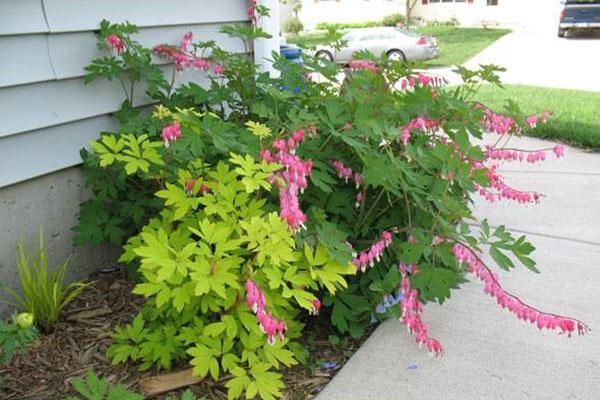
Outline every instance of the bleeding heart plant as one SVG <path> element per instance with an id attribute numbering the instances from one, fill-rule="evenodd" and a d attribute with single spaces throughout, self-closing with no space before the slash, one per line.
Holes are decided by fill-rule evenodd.
<path id="1" fill-rule="evenodd" d="M 428 351 L 439 356 L 443 351 L 442 342 L 430 336 L 422 306 L 429 301 L 443 302 L 472 274 L 485 283 L 485 292 L 523 321 L 564 334 L 583 333 L 589 328 L 577 319 L 543 312 L 504 290 L 492 269 L 480 256 L 485 250 L 499 267 L 509 271 L 518 262 L 537 273 L 532 254 L 534 248 L 523 236 L 515 237 L 502 226 L 492 229 L 486 220 L 478 221 L 468 205 L 478 195 L 491 202 L 540 203 L 542 194 L 510 186 L 500 172 L 500 162 L 539 162 L 564 155 L 563 146 L 527 151 L 507 147 L 511 138 L 548 121 L 549 111 L 527 117 L 511 105 L 502 115 L 471 99 L 483 81 L 499 85 L 496 66 L 484 66 L 475 71 L 459 68 L 464 84 L 447 89 L 443 78 L 413 71 L 412 66 L 361 52 L 347 69 L 306 56 L 303 66 L 275 57 L 278 78 L 257 71 L 249 55 L 229 53 L 210 43 L 193 42 L 189 32 L 179 44 L 157 46 L 154 52 L 171 60 L 173 73 L 196 67 L 208 74 L 210 90 L 193 83 L 151 86 L 159 92 L 148 92 L 160 102 L 152 116 L 144 116 L 124 106 L 121 132 L 103 135 L 84 156 L 84 163 L 95 197 L 83 205 L 78 230 L 80 241 L 110 239 L 127 245 L 121 260 L 139 271 L 142 278 L 134 291 L 148 300 L 132 324 L 118 330 L 109 354 L 114 362 L 137 361 L 143 367 L 171 368 L 175 360 L 189 360 L 197 374 L 218 379 L 224 373 L 232 374 L 227 384 L 230 398 L 259 396 L 267 400 L 281 395 L 280 364 L 288 366 L 302 360 L 304 353 L 298 342 L 306 315 L 324 314 L 340 332 L 361 337 L 369 324 L 390 317 L 398 318 Z M 147 54 L 131 37 L 135 27 L 104 24 L 99 40 L 111 53 L 106 63 L 118 66 L 131 51 Z M 223 32 L 245 40 L 265 36 L 255 22 L 267 12 L 252 1 L 248 12 L 254 24 L 226 27 Z M 101 76 L 101 63 L 95 62 L 88 71 Z M 332 34 L 333 46 L 340 46 L 339 36 Z"/>

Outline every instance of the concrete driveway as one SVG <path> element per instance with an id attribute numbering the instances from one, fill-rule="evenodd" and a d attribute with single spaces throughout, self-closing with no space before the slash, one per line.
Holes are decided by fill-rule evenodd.
<path id="1" fill-rule="evenodd" d="M 506 72 L 500 75 L 505 83 L 595 91 L 600 91 L 600 32 L 575 34 L 567 38 L 557 38 L 559 14 L 562 8 L 557 1 L 556 6 L 540 7 L 539 3 L 533 8 L 525 9 L 523 14 L 529 16 L 522 23 L 513 27 L 513 32 L 503 37 L 465 64 L 468 67 L 475 67 L 480 64 L 495 64 L 507 68 Z M 528 2 L 523 2 L 524 8 Z"/>
<path id="2" fill-rule="evenodd" d="M 536 86 L 595 91 L 600 91 L 600 35 L 579 35 L 568 38 L 557 38 L 556 22 L 552 30 L 517 30 L 503 37 L 469 61 L 464 65 L 470 68 L 476 67 L 480 64 L 496 64 L 504 67 L 508 70 L 500 75 L 503 82 L 509 84 L 524 84 Z"/>
<path id="3" fill-rule="evenodd" d="M 594 400 L 600 398 L 600 311 L 600 232 L 600 155 L 569 148 L 564 161 L 552 160 L 540 165 L 509 164 L 503 169 L 508 182 L 512 182 L 515 186 L 544 192 L 547 196 L 539 206 L 490 205 L 480 200 L 476 205 L 476 213 L 496 224 L 506 224 L 510 230 L 524 232 L 537 248 L 534 256 L 542 273 L 538 276 L 521 267 L 508 273 L 500 272 L 504 288 L 543 310 L 573 316 L 588 322 L 593 330 L 585 336 L 568 338 L 552 332 L 540 332 L 499 308 L 491 298 L 483 294 L 481 284 L 477 282 L 467 284 L 442 306 L 428 303 L 424 315 L 432 335 L 444 344 L 446 352 L 442 358 L 430 358 L 425 349 L 419 349 L 398 321 L 390 320 L 380 326 L 318 397 L 319 400 L 439 400 Z M 550 143 L 530 138 L 523 138 L 513 145 L 526 148 L 547 148 Z"/>

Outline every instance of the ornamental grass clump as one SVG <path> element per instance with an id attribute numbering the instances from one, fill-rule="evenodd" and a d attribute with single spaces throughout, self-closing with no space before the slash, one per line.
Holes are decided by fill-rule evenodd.
<path id="1" fill-rule="evenodd" d="M 532 246 L 524 236 L 515 237 L 502 226 L 492 230 L 486 220 L 478 220 L 468 205 L 479 195 L 492 202 L 543 203 L 542 194 L 510 185 L 499 169 L 499 162 L 540 162 L 552 155 L 564 157 L 563 147 L 525 151 L 509 147 L 510 139 L 551 120 L 544 110 L 534 119 L 510 105 L 502 115 L 471 99 L 483 82 L 499 85 L 496 66 L 484 66 L 474 71 L 458 68 L 465 83 L 450 90 L 441 78 L 413 71 L 413 66 L 362 52 L 343 75 L 339 66 L 307 57 L 302 67 L 275 56 L 275 66 L 282 74 L 276 78 L 257 71 L 249 55 L 227 53 L 211 43 L 192 43 L 185 39 L 185 48 L 211 49 L 210 60 L 223 67 L 222 76 L 209 73 L 210 91 L 192 83 L 163 91 L 152 116 L 133 115 L 118 133 L 105 133 L 82 156 L 94 197 L 83 205 L 77 229 L 80 241 L 112 239 L 125 245 L 121 261 L 140 274 L 134 292 L 147 298 L 144 307 L 132 323 L 118 329 L 108 354 L 114 363 L 133 361 L 143 368 L 169 369 L 182 360 L 190 363 L 197 375 L 218 380 L 227 375 L 228 398 L 274 398 L 282 395 L 281 368 L 306 360 L 306 351 L 299 342 L 306 319 L 319 314 L 341 333 L 361 337 L 371 323 L 397 317 L 420 344 L 435 356 L 444 353 L 443 338 L 428 330 L 423 304 L 433 301 L 442 303 L 472 275 L 483 281 L 487 292 L 504 308 L 540 329 L 551 329 L 569 335 L 589 329 L 583 321 L 542 311 L 503 290 L 492 266 L 481 261 L 485 251 L 499 268 L 509 270 L 520 264 L 537 273 Z M 246 40 L 265 36 L 255 23 L 266 11 L 252 3 L 249 12 L 254 23 L 223 28 L 226 34 Z M 105 210 L 100 225 L 92 217 L 98 209 Z M 332 34 L 333 46 L 339 46 L 339 36 Z M 172 59 L 174 73 L 181 67 Z"/>
<path id="2" fill-rule="evenodd" d="M 50 332 L 58 321 L 65 307 L 75 299 L 91 283 L 75 282 L 67 284 L 65 280 L 69 267 L 69 259 L 54 268 L 49 268 L 46 254 L 43 231 L 40 231 L 39 248 L 34 255 L 27 254 L 22 240 L 18 247 L 17 268 L 20 285 L 19 291 L 6 287 L 2 288 L 8 296 L 3 300 L 8 304 L 31 316 L 37 327 L 44 332 Z"/>

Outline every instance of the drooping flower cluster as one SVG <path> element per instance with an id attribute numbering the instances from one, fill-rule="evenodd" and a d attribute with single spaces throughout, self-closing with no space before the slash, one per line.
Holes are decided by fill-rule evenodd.
<path id="1" fill-rule="evenodd" d="M 383 252 L 387 248 L 392 244 L 392 233 L 388 231 L 384 231 L 380 240 L 373 244 L 371 246 L 368 251 L 364 251 L 357 255 L 353 262 L 357 269 L 363 272 L 366 270 L 367 266 L 373 267 L 375 263 L 380 261 Z"/>
<path id="2" fill-rule="evenodd" d="M 400 264 L 399 268 L 402 275 L 400 290 L 403 298 L 400 302 L 400 307 L 402 311 L 402 316 L 400 320 L 407 328 L 410 333 L 415 335 L 415 339 L 419 346 L 425 345 L 430 354 L 439 355 L 443 354 L 443 348 L 441 344 L 438 340 L 429 337 L 428 328 L 422 319 L 423 305 L 420 301 L 418 291 L 410 287 L 410 276 L 417 272 L 417 266 Z"/>
<path id="3" fill-rule="evenodd" d="M 170 59 L 174 63 L 176 71 L 181 72 L 187 69 L 195 69 L 205 71 L 213 70 L 216 75 L 222 75 L 225 69 L 220 65 L 202 57 L 198 57 L 190 52 L 190 47 L 193 36 L 192 31 L 185 34 L 179 47 L 168 45 L 158 45 L 153 48 L 153 52 L 157 55 Z"/>
<path id="4" fill-rule="evenodd" d="M 257 3 L 256 0 L 248 0 L 248 3 L 247 14 L 253 26 L 257 25 L 258 18 L 256 12 Z"/>
<path id="5" fill-rule="evenodd" d="M 263 149 L 261 152 L 261 158 L 269 163 L 278 163 L 284 167 L 283 171 L 276 172 L 271 178 L 271 182 L 279 189 L 280 211 L 281 218 L 287 222 L 289 227 L 294 231 L 298 230 L 305 227 L 306 216 L 299 207 L 298 192 L 302 192 L 308 187 L 307 179 L 312 170 L 312 160 L 303 161 L 295 155 L 295 151 L 301 141 L 305 138 L 305 134 L 304 130 L 299 130 L 294 132 L 290 138 L 286 141 L 282 139 L 275 140 L 271 146 L 277 150 L 273 155 L 269 150 Z M 279 182 L 284 181 L 283 185 Z"/>
<path id="6" fill-rule="evenodd" d="M 541 150 L 529 152 L 516 150 L 495 149 L 490 146 L 488 146 L 486 150 L 486 157 L 488 160 L 503 161 L 526 161 L 533 164 L 538 162 L 545 161 L 547 157 L 547 150 Z M 564 148 L 560 144 L 551 149 L 557 158 L 564 156 Z"/>
<path id="7" fill-rule="evenodd" d="M 106 38 L 106 42 L 109 47 L 109 48 L 114 50 L 118 53 L 120 53 L 124 50 L 125 44 L 123 40 L 119 38 L 116 34 L 111 34 Z"/>
<path id="8" fill-rule="evenodd" d="M 377 72 L 378 70 L 377 66 L 373 63 L 365 60 L 351 60 L 348 65 L 350 69 L 357 70 L 368 70 L 372 72 Z"/>
<path id="9" fill-rule="evenodd" d="M 414 76 L 402 78 L 400 84 L 403 91 L 409 88 L 414 88 L 415 86 L 422 87 L 440 87 L 445 85 L 449 82 L 445 78 L 437 76 L 431 76 L 420 73 L 415 77 Z"/>
<path id="10" fill-rule="evenodd" d="M 180 45 L 180 49 L 183 51 L 189 51 L 189 46 L 190 48 L 192 37 L 193 39 L 193 33 L 190 31 L 188 31 L 184 36 Z"/>
<path id="11" fill-rule="evenodd" d="M 266 302 L 265 297 L 258 286 L 253 280 L 249 279 L 246 283 L 246 302 L 255 314 L 262 331 L 267 335 L 268 343 L 273 345 L 277 335 L 282 341 L 284 338 L 284 333 L 287 329 L 286 321 L 279 320 L 273 317 L 270 313 L 266 311 Z"/>
<path id="12" fill-rule="evenodd" d="M 552 114 L 551 112 L 544 112 L 538 115 L 532 115 L 526 118 L 526 124 L 531 128 L 536 128 L 538 121 L 540 121 L 544 124 L 547 123 L 548 118 L 553 115 Z"/>
<path id="13" fill-rule="evenodd" d="M 494 133 L 500 135 L 505 135 L 509 133 L 518 132 L 521 130 L 518 124 L 511 118 L 502 114 L 496 113 L 489 109 L 485 109 L 483 120 L 481 122 L 482 126 L 487 132 Z"/>
<path id="14" fill-rule="evenodd" d="M 400 140 L 405 146 L 409 141 L 411 137 L 411 130 L 421 130 L 424 132 L 435 130 L 439 128 L 440 122 L 436 120 L 425 117 L 417 117 L 401 128 L 401 135 Z"/>
<path id="15" fill-rule="evenodd" d="M 511 133 L 519 134 L 522 130 L 518 123 L 512 118 L 502 114 L 496 113 L 490 109 L 479 104 L 478 108 L 485 108 L 484 115 L 481 124 L 486 131 L 500 135 L 505 135 Z M 552 116 L 552 112 L 542 112 L 544 113 L 529 116 L 525 118 L 525 124 L 531 128 L 535 128 L 539 122 L 545 124 L 550 116 Z"/>
<path id="16" fill-rule="evenodd" d="M 566 333 L 569 337 L 577 329 L 578 333 L 581 334 L 588 330 L 587 325 L 580 321 L 571 318 L 543 312 L 536 309 L 526 304 L 518 298 L 508 293 L 500 286 L 497 274 L 492 273 L 489 269 L 470 249 L 459 243 L 453 245 L 453 253 L 457 262 L 468 264 L 468 271 L 478 277 L 485 285 L 484 291 L 488 294 L 496 299 L 498 305 L 508 310 L 517 316 L 521 320 L 534 324 L 540 329 L 558 330 L 561 333 Z"/>
<path id="17" fill-rule="evenodd" d="M 486 167 L 486 171 L 485 175 L 489 178 L 491 189 L 476 184 L 476 189 L 480 195 L 481 195 L 488 201 L 492 203 L 498 201 L 504 200 L 509 200 L 524 204 L 527 203 L 538 203 L 542 196 L 540 193 L 534 192 L 521 191 L 508 186 L 497 172 L 497 165 Z"/>
<path id="18" fill-rule="evenodd" d="M 168 125 L 163 128 L 161 136 L 164 142 L 166 147 L 169 147 L 170 142 L 173 142 L 177 140 L 181 135 L 181 128 L 179 122 L 175 122 L 169 125 Z"/>
<path id="19" fill-rule="evenodd" d="M 345 180 L 346 184 L 351 180 L 353 180 L 355 184 L 357 189 L 364 183 L 364 177 L 359 173 L 353 171 L 352 168 L 348 167 L 342 162 L 338 160 L 334 160 L 331 162 L 338 176 L 339 177 Z"/>

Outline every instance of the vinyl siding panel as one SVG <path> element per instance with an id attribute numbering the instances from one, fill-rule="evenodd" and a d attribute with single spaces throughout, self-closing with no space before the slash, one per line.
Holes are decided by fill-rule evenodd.
<path id="1" fill-rule="evenodd" d="M 103 18 L 116 22 L 128 20 L 139 25 L 140 30 L 135 39 L 150 47 L 161 42 L 177 44 L 185 32 L 192 31 L 196 40 L 215 40 L 224 48 L 234 51 L 244 51 L 242 43 L 219 32 L 224 23 L 246 21 L 246 0 L 174 0 L 167 2 L 160 0 L 0 0 L 0 54 L 11 55 L 0 59 L 0 163 L 0 187 L 9 185 L 79 164 L 79 150 L 105 130 L 114 130 L 116 126 L 111 114 L 119 109 L 125 96 L 119 83 L 100 80 L 87 85 L 83 84 L 84 68 L 92 58 L 102 55 L 95 45 L 96 39 L 94 32 Z M 178 76 L 178 85 L 193 81 L 201 84 L 207 82 L 204 72 L 188 72 Z M 145 95 L 143 87 L 136 87 L 135 106 L 151 104 L 151 100 Z M 170 76 L 170 65 L 163 65 L 166 75 Z M 157 64 L 166 64 L 165 60 L 156 58 Z"/>
<path id="2" fill-rule="evenodd" d="M 24 36 L 0 36 L 0 48 L 2 56 L 0 59 L 0 87 L 10 86 L 54 79 L 55 77 L 50 59 L 46 35 L 37 34 Z"/>
<path id="3" fill-rule="evenodd" d="M 170 26 L 196 23 L 200 22 L 204 23 L 238 21 L 247 19 L 245 1 L 233 0 L 105 0 L 100 1 L 96 0 L 44 0 L 45 9 L 49 27 L 51 32 L 85 31 L 97 29 L 99 21 L 104 18 L 116 22 L 123 22 L 127 20 L 140 26 Z"/>
<path id="4" fill-rule="evenodd" d="M 48 32 L 49 30 L 44 14 L 42 0 L 0 0 L 0 35 L 6 35 L 27 34 Z"/>
<path id="5" fill-rule="evenodd" d="M 72 166 L 80 164 L 81 160 L 79 153 L 82 148 L 89 147 L 89 142 L 97 138 L 102 131 L 111 131 L 117 128 L 116 121 L 107 114 L 99 117 L 29 132 L 24 134 L 0 138 L 0 187 L 6 186 L 40 176 Z"/>

